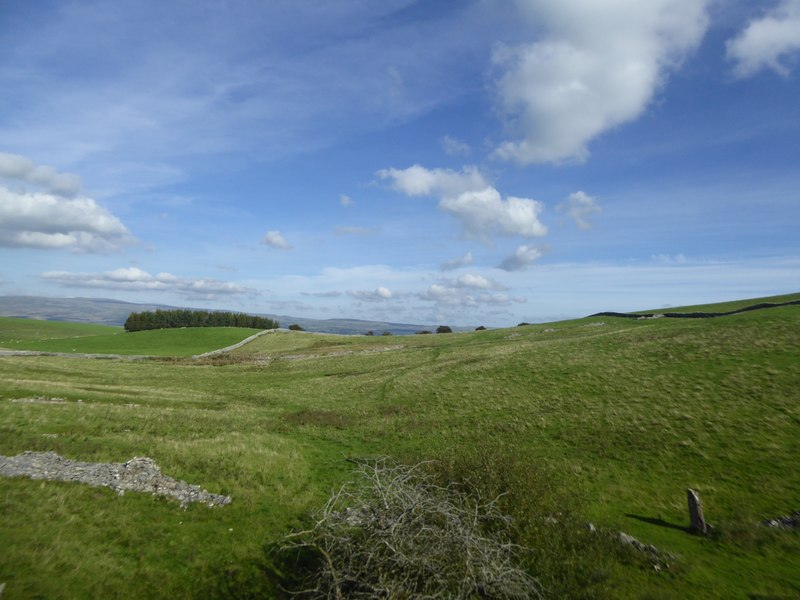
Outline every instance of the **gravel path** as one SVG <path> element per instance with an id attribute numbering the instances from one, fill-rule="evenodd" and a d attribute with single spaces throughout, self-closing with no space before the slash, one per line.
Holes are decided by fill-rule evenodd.
<path id="1" fill-rule="evenodd" d="M 38 479 L 58 481 L 73 481 L 96 487 L 108 487 L 116 491 L 121 495 L 128 491 L 145 492 L 160 496 L 172 497 L 178 500 L 183 508 L 193 502 L 202 502 L 210 507 L 228 505 L 232 499 L 228 496 L 210 493 L 195 485 L 188 484 L 162 475 L 161 470 L 152 459 L 136 457 L 124 463 L 89 463 L 67 459 L 53 452 L 33 452 L 27 451 L 12 457 L 0 456 L 0 475 L 9 477 L 22 476 Z"/>

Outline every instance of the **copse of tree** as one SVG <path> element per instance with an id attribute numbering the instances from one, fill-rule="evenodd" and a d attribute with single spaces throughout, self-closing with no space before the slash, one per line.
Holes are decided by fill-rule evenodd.
<path id="1" fill-rule="evenodd" d="M 192 327 L 238 327 L 262 329 L 276 329 L 280 326 L 277 321 L 267 318 L 239 313 L 216 311 L 202 311 L 185 309 L 163 310 L 156 310 L 130 314 L 124 324 L 124 328 L 128 332 L 157 329 Z"/>
<path id="2" fill-rule="evenodd" d="M 437 334 L 452 333 L 452 329 L 448 326 L 444 325 L 440 325 L 442 326 L 437 327 L 436 332 Z"/>
<path id="3" fill-rule="evenodd" d="M 304 331 L 304 328 L 298 324 L 292 324 L 290 325 L 289 325 L 288 329 L 292 331 Z"/>

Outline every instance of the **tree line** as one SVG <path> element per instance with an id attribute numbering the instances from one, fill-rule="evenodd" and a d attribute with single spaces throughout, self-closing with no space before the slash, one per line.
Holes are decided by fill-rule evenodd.
<path id="1" fill-rule="evenodd" d="M 131 313 L 124 324 L 125 330 L 129 332 L 157 329 L 191 327 L 240 327 L 262 329 L 277 329 L 280 324 L 276 321 L 268 318 L 240 313 L 217 311 L 189 310 L 187 309 L 159 310 Z"/>

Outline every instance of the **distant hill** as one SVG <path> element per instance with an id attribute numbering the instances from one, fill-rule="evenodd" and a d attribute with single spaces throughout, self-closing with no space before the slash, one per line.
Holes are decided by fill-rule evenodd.
<path id="1" fill-rule="evenodd" d="M 58 321 L 121 326 L 132 312 L 152 311 L 157 309 L 192 308 L 197 307 L 180 307 L 158 304 L 147 304 L 126 302 L 112 299 L 96 298 L 63 298 L 28 296 L 0 296 L 0 316 L 27 318 Z M 407 335 L 422 330 L 435 330 L 436 325 L 427 325 L 396 323 L 350 319 L 330 319 L 322 320 L 299 317 L 261 313 L 255 313 L 278 321 L 283 328 L 296 323 L 308 331 L 323 333 L 347 334 L 365 334 L 372 330 L 376 336 L 388 331 L 395 335 Z"/>

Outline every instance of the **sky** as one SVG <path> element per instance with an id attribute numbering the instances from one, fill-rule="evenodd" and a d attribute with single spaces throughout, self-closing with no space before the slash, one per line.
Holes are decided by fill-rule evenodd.
<path id="1" fill-rule="evenodd" d="M 319 318 L 375 319 L 396 322 L 494 327 L 578 317 L 604 310 L 640 310 L 800 292 L 800 0 L 269 0 L 0 0 L 0 295 L 77 296 Z"/>

